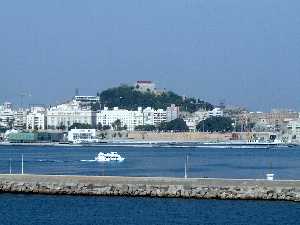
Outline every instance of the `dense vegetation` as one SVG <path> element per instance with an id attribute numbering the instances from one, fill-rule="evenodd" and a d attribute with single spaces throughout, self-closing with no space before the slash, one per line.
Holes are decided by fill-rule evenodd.
<path id="1" fill-rule="evenodd" d="M 97 95 L 100 96 L 102 105 L 106 106 L 110 108 L 118 106 L 125 109 L 131 110 L 135 110 L 139 107 L 152 107 L 156 109 L 160 108 L 165 109 L 172 104 L 179 106 L 182 111 L 194 112 L 202 108 L 209 110 L 213 109 L 213 105 L 210 104 L 199 99 L 191 98 L 184 98 L 170 91 L 161 93 L 162 94 L 156 94 L 152 92 L 141 92 L 137 90 L 132 86 L 122 85 L 123 86 L 108 89 Z"/>
<path id="2" fill-rule="evenodd" d="M 137 131 L 153 131 L 157 130 L 156 126 L 152 125 L 138 125 L 140 126 L 136 126 L 135 129 Z"/>
<path id="3" fill-rule="evenodd" d="M 72 124 L 69 128 L 69 130 L 74 129 L 92 129 L 92 126 L 89 124 L 77 123 Z"/>
<path id="4" fill-rule="evenodd" d="M 211 132 L 228 132 L 233 131 L 233 122 L 231 118 L 227 117 L 211 117 L 207 119 L 202 121 L 197 125 L 197 129 L 198 131 Z"/>
<path id="5" fill-rule="evenodd" d="M 184 120 L 179 118 L 174 120 L 173 120 L 169 122 L 164 122 L 159 125 L 158 130 L 163 131 L 170 131 L 181 132 L 185 132 L 189 130 L 189 129 L 186 124 Z"/>
<path id="6" fill-rule="evenodd" d="M 5 133 L 8 129 L 8 128 L 0 126 L 0 133 Z"/>

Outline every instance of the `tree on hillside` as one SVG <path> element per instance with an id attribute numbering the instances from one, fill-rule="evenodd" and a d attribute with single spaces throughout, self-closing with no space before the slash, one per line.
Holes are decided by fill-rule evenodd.
<path id="1" fill-rule="evenodd" d="M 161 131 L 172 131 L 181 132 L 185 132 L 189 130 L 188 127 L 183 119 L 178 118 L 178 119 L 173 120 L 169 122 L 164 122 L 159 125 L 158 129 Z"/>
<path id="2" fill-rule="evenodd" d="M 157 94 L 150 92 L 142 92 L 135 89 L 134 87 L 125 85 L 121 85 L 120 87 L 111 88 L 104 91 L 98 94 L 100 97 L 102 105 L 111 108 L 117 106 L 126 109 L 131 110 L 135 110 L 139 107 L 151 107 L 156 109 L 160 108 L 165 109 L 172 104 L 179 106 L 182 111 L 194 112 L 200 109 L 205 109 L 210 110 L 214 107 L 209 103 L 193 98 L 184 98 L 170 91 Z"/>
<path id="3" fill-rule="evenodd" d="M 198 131 L 211 132 L 228 132 L 233 131 L 233 122 L 231 118 L 227 117 L 211 117 L 207 119 L 200 122 L 196 127 Z"/>

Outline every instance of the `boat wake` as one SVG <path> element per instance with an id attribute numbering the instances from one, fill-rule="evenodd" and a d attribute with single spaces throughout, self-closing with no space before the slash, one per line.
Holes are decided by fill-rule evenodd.
<path id="1" fill-rule="evenodd" d="M 61 160 L 49 160 L 47 159 L 43 160 L 45 159 L 36 160 L 39 162 L 54 162 L 58 163 L 62 162 L 66 162 L 67 161 Z"/>
<path id="2" fill-rule="evenodd" d="M 95 162 L 97 160 L 79 160 L 82 162 Z"/>

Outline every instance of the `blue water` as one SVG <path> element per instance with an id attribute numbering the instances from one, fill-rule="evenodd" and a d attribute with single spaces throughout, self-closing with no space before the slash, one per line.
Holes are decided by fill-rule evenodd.
<path id="1" fill-rule="evenodd" d="M 260 224 L 273 225 L 289 224 L 294 225 L 300 224 L 300 216 L 299 218 L 300 207 L 300 203 L 282 202 L 244 201 L 199 200 L 176 199 L 140 198 L 104 197 L 58 196 L 7 194 L 0 194 L 0 225 L 34 225 L 38 224 L 51 225 L 66 225 L 70 224 L 81 225 L 92 225 L 101 224 L 110 225 L 133 224 L 139 225 L 146 224 L 159 224 L 166 225 L 187 224 L 192 225 L 196 224 L 211 225 L 235 225 L 239 224 L 248 225 L 258 225 Z"/>
<path id="2" fill-rule="evenodd" d="M 264 178 L 266 173 L 272 171 L 277 179 L 300 179 L 300 148 L 266 149 L 236 149 L 184 148 L 166 147 L 162 148 L 134 147 L 110 147 L 106 146 L 92 147 L 24 147 L 0 146 L 0 173 L 9 173 L 9 162 L 11 157 L 12 173 L 21 173 L 21 155 L 24 154 L 24 167 L 25 173 L 45 174 L 109 175 L 144 176 L 160 176 L 183 177 L 185 156 L 189 154 L 189 161 L 188 176 L 193 177 L 258 178 Z M 300 204 L 289 202 L 240 201 L 200 200 L 176 199 L 141 198 L 103 197 L 59 196 L 8 194 L 0 194 L 0 225 L 36 224 L 55 225 L 76 224 L 80 225 L 105 224 L 111 225 L 116 224 L 163 224 L 167 225 L 186 224 L 203 224 L 207 225 L 222 224 L 226 225 L 233 224 L 242 224 L 246 225 L 263 224 L 275 225 L 280 224 L 300 224 Z M 126 158 L 123 163 L 104 163 L 81 161 L 94 159 L 99 151 L 105 152 L 116 151 Z"/>
<path id="3" fill-rule="evenodd" d="M 9 173 L 9 159 L 12 158 L 12 173 L 20 173 L 21 169 L 21 155 L 24 154 L 24 173 L 45 174 L 97 175 L 149 176 L 159 176 L 180 177 L 184 177 L 184 165 L 186 153 L 189 155 L 188 174 L 189 177 L 213 177 L 236 178 L 265 178 L 265 174 L 271 171 L 275 174 L 275 179 L 300 179 L 300 148 L 248 149 L 224 149 L 202 148 L 194 148 L 188 147 L 184 148 L 168 147 L 115 147 L 102 146 L 96 147 L 24 147 L 0 146 L 0 173 Z M 105 163 L 82 161 L 83 160 L 92 160 L 100 151 L 105 152 L 116 151 L 126 158 L 124 162 L 118 163 L 115 162 Z"/>

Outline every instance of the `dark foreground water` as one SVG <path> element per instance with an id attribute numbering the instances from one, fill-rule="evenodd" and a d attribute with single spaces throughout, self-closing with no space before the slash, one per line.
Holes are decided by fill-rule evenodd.
<path id="1" fill-rule="evenodd" d="M 173 225 L 180 224 L 227 225 L 232 224 L 255 225 L 259 224 L 274 225 L 288 224 L 295 225 L 300 224 L 300 203 L 282 202 L 246 201 L 195 200 L 175 199 L 141 198 L 99 197 L 60 196 L 5 194 L 0 194 L 0 225 L 18 225 L 18 224 L 31 225 L 41 224 L 48 225 L 66 225 L 70 224 L 83 225 L 88 225 L 103 224 L 110 225 L 133 224 L 141 225 L 144 224 L 152 224 Z"/>
<path id="2" fill-rule="evenodd" d="M 0 173 L 9 173 L 9 159 L 12 158 L 12 173 L 20 173 L 21 169 L 21 154 L 24 154 L 24 173 L 47 174 L 93 175 L 102 175 L 143 176 L 159 176 L 184 177 L 184 165 L 186 153 L 189 155 L 188 174 L 189 177 L 213 177 L 236 178 L 265 178 L 265 174 L 271 172 L 275 173 L 275 179 L 300 179 L 300 148 L 249 149 L 228 149 L 198 148 L 186 147 L 182 148 L 170 147 L 135 147 L 131 146 L 125 147 L 111 147 L 107 146 L 91 147 L 24 147 L 0 146 Z M 93 160 L 99 151 L 104 152 L 116 151 L 127 159 L 121 163 L 112 162 L 108 163 L 91 162 L 85 160 Z"/>

